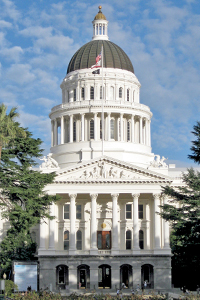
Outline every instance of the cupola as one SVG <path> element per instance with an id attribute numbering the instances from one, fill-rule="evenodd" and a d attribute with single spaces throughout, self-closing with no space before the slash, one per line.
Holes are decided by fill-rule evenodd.
<path id="1" fill-rule="evenodd" d="M 108 20 L 107 22 L 105 15 L 101 12 L 102 6 L 99 6 L 99 11 L 95 17 L 92 23 L 93 25 L 93 40 L 108 40 L 108 29 L 107 31 L 108 25 Z"/>

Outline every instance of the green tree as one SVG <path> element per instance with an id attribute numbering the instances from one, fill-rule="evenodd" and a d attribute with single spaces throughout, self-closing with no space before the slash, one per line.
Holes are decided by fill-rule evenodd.
<path id="1" fill-rule="evenodd" d="M 19 115 L 16 107 L 11 108 L 10 112 L 7 115 L 7 108 L 2 102 L 0 105 L 0 158 L 1 160 L 1 155 L 2 147 L 6 146 L 7 145 L 13 141 L 16 135 L 19 134 L 23 134 L 24 132 L 21 127 L 20 127 L 18 122 L 16 122 L 16 119 Z"/>
<path id="2" fill-rule="evenodd" d="M 161 214 L 164 219 L 170 222 L 172 230 L 171 235 L 171 244 L 173 256 L 172 261 L 172 268 L 173 280 L 176 285 L 185 285 L 193 289 L 199 284 L 200 280 L 199 272 L 200 268 L 200 172 L 192 168 L 188 168 L 187 173 L 182 173 L 183 185 L 175 188 L 170 186 L 163 187 L 163 193 L 170 197 L 169 204 L 162 205 L 162 212 Z M 191 147 L 192 155 L 188 156 L 199 164 L 200 162 L 200 124 L 199 122 L 194 127 L 193 133 L 197 139 L 192 142 L 193 146 Z"/>
<path id="3" fill-rule="evenodd" d="M 3 215 L 10 223 L 10 227 L 7 232 L 7 234 L 0 245 L 1 249 L 0 256 L 1 267 L 4 272 L 11 268 L 12 260 L 30 260 L 34 258 L 35 246 L 31 238 L 30 229 L 37 224 L 43 219 L 48 218 L 52 218 L 49 214 L 48 208 L 51 203 L 58 200 L 58 196 L 51 196 L 44 192 L 44 187 L 48 184 L 52 184 L 56 173 L 42 173 L 32 168 L 36 166 L 35 159 L 40 157 L 42 153 L 40 146 L 42 142 L 40 139 L 34 139 L 31 133 L 26 129 L 23 128 L 25 135 L 17 135 L 12 141 L 8 143 L 6 148 L 2 150 L 2 158 L 0 168 L 0 183 L 1 193 L 0 204 L 4 210 Z"/>

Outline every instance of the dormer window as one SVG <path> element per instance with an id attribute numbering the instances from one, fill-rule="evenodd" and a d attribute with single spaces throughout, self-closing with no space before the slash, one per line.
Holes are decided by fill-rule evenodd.
<path id="1" fill-rule="evenodd" d="M 122 98 L 122 87 L 120 87 L 119 90 L 119 98 Z"/>

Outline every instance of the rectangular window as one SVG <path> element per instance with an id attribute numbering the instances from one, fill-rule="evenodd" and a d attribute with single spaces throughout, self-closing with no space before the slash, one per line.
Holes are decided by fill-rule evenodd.
<path id="1" fill-rule="evenodd" d="M 113 118 L 110 122 L 110 135 L 111 139 L 114 139 L 114 120 Z"/>
<path id="2" fill-rule="evenodd" d="M 132 219 L 132 205 L 130 204 L 126 204 L 126 219 Z"/>
<path id="3" fill-rule="evenodd" d="M 129 89 L 127 89 L 127 101 L 129 101 Z"/>
<path id="4" fill-rule="evenodd" d="M 73 122 L 73 140 L 75 143 L 76 139 L 76 122 Z"/>
<path id="5" fill-rule="evenodd" d="M 76 101 L 76 89 L 74 89 L 73 94 L 74 101 Z"/>
<path id="6" fill-rule="evenodd" d="M 94 100 L 94 87 L 90 87 L 90 99 L 93 100 Z"/>
<path id="7" fill-rule="evenodd" d="M 139 219 L 143 219 L 143 206 L 144 205 L 140 204 L 138 206 L 138 217 Z"/>
<path id="8" fill-rule="evenodd" d="M 128 120 L 127 125 L 127 141 L 130 141 L 130 123 Z"/>
<path id="9" fill-rule="evenodd" d="M 100 99 L 103 99 L 102 88 L 102 86 L 100 86 Z"/>
<path id="10" fill-rule="evenodd" d="M 64 204 L 64 219 L 70 219 L 69 215 L 69 211 L 70 205 L 68 204 Z"/>
<path id="11" fill-rule="evenodd" d="M 76 205 L 76 219 L 82 220 L 80 219 L 82 219 L 82 216 L 81 205 Z"/>
<path id="12" fill-rule="evenodd" d="M 81 97 L 83 101 L 85 98 L 85 90 L 83 86 L 81 89 Z"/>

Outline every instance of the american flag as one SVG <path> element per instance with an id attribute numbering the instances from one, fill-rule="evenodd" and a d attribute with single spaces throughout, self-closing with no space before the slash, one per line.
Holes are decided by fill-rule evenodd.
<path id="1" fill-rule="evenodd" d="M 96 58 L 96 64 L 90 67 L 93 68 L 97 68 L 101 66 L 101 60 L 102 56 L 101 55 L 101 51 L 98 56 Z"/>

